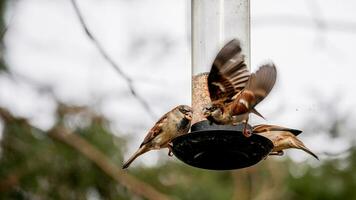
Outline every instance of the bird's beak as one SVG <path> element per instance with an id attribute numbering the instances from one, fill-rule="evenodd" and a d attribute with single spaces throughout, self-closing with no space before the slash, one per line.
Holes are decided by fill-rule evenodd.
<path id="1" fill-rule="evenodd" d="M 192 113 L 190 112 L 186 114 L 185 117 L 187 120 L 191 121 L 192 119 Z"/>
<path id="2" fill-rule="evenodd" d="M 210 111 L 208 109 L 204 108 L 203 109 L 203 113 L 204 117 L 206 117 L 210 116 Z"/>

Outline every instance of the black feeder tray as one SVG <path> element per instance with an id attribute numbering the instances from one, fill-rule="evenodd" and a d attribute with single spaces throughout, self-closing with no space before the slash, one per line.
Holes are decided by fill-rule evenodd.
<path id="1" fill-rule="evenodd" d="M 242 133 L 244 125 L 240 124 L 235 126 L 229 125 L 220 125 L 212 124 L 208 121 L 202 121 L 193 125 L 189 134 L 183 135 L 178 137 L 173 140 L 173 154 L 180 160 L 189 165 L 200 168 L 214 170 L 228 170 L 244 168 L 254 165 L 267 156 L 271 151 L 273 147 L 273 143 L 265 137 L 253 134 L 251 137 L 246 138 Z M 250 126 L 247 127 L 251 130 Z"/>

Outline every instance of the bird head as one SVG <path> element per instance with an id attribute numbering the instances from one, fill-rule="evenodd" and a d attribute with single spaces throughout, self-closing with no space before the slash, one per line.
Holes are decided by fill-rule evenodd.
<path id="1" fill-rule="evenodd" d="M 180 111 L 184 116 L 184 118 L 188 119 L 190 122 L 192 119 L 192 108 L 186 105 L 182 105 L 178 106 L 179 113 Z"/>
<path id="2" fill-rule="evenodd" d="M 222 115 L 222 109 L 217 106 L 213 104 L 209 104 L 203 108 L 203 114 L 205 118 L 212 117 L 210 116 L 214 117 Z"/>

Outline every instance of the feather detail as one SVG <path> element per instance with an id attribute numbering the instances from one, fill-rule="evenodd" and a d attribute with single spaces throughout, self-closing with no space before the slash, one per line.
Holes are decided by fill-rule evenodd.
<path id="1" fill-rule="evenodd" d="M 220 51 L 216 57 L 214 61 L 208 77 L 208 86 L 211 99 L 213 101 L 220 99 L 225 99 L 230 98 L 240 91 L 244 88 L 249 78 L 250 74 L 244 61 L 244 55 L 241 54 L 241 49 L 239 40 L 234 39 L 225 45 Z"/>
<path id="2" fill-rule="evenodd" d="M 260 117 L 264 119 L 265 119 L 263 115 L 258 112 L 254 107 L 253 109 L 252 107 L 251 112 Z"/>
<path id="3" fill-rule="evenodd" d="M 255 96 L 256 100 L 255 105 L 256 105 L 260 102 L 269 94 L 272 89 L 274 85 L 276 80 L 277 72 L 274 64 L 270 63 L 272 64 L 266 64 L 260 67 L 255 73 L 251 74 L 250 78 L 246 86 L 245 90 L 249 90 L 252 91 Z"/>
<path id="4" fill-rule="evenodd" d="M 169 147 L 169 142 L 177 136 L 188 133 L 190 126 L 191 117 L 192 111 L 191 107 L 184 105 L 179 105 L 161 117 L 149 131 L 138 149 L 123 166 L 123 168 L 127 168 L 137 157 L 151 150 L 165 148 Z"/>
<path id="5" fill-rule="evenodd" d="M 318 156 L 316 155 L 304 145 L 304 143 L 295 137 L 293 141 L 292 139 L 292 141 L 294 148 L 300 149 L 311 155 L 318 160 L 319 160 Z"/>
<path id="6" fill-rule="evenodd" d="M 145 146 L 141 146 L 128 160 L 124 163 L 122 168 L 124 169 L 128 168 L 133 161 L 139 156 L 147 152 L 148 151 L 150 150 Z"/>
<path id="7" fill-rule="evenodd" d="M 253 127 L 253 132 L 258 133 L 272 131 L 283 131 L 290 132 L 294 135 L 296 136 L 303 132 L 300 130 L 288 128 L 280 126 L 275 125 L 271 125 L 261 124 L 262 125 L 257 125 Z"/>

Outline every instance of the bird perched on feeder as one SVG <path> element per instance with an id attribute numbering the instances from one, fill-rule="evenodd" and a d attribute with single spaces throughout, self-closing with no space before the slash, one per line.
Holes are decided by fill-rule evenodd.
<path id="1" fill-rule="evenodd" d="M 302 131 L 283 127 L 274 125 L 269 125 L 261 124 L 263 125 L 258 125 L 253 127 L 253 133 L 256 134 L 260 135 L 267 138 L 273 142 L 274 147 L 270 155 L 278 155 L 280 156 L 284 154 L 283 150 L 287 149 L 292 148 L 300 149 L 311 155 L 315 158 L 319 160 L 319 158 L 300 141 L 297 137 Z"/>
<path id="2" fill-rule="evenodd" d="M 250 113 L 253 113 L 263 118 L 264 118 L 254 107 L 267 96 L 275 84 L 277 72 L 275 66 L 271 63 L 263 65 L 254 73 L 250 73 L 244 61 L 244 55 L 242 55 L 239 41 L 235 39 L 224 46 L 217 55 L 214 61 L 210 72 L 208 76 L 208 87 L 211 101 L 211 104 L 206 106 L 203 110 L 204 115 L 208 120 L 217 124 L 230 124 L 235 125 L 242 122 L 245 124 L 243 133 L 247 138 L 252 134 L 247 129 L 247 125 Z"/>
<path id="3" fill-rule="evenodd" d="M 127 168 L 137 157 L 151 150 L 155 150 L 163 148 L 168 148 L 169 150 L 168 156 L 169 155 L 171 156 L 172 147 L 171 140 L 180 135 L 186 134 L 189 131 L 192 117 L 192 111 L 191 107 L 184 105 L 179 105 L 161 117 L 156 123 L 150 130 L 144 139 L 139 148 L 129 159 L 123 166 L 123 169 Z"/>

